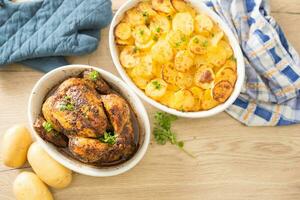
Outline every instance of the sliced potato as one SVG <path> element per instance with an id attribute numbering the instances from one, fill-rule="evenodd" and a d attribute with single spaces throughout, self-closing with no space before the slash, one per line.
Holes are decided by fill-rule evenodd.
<path id="1" fill-rule="evenodd" d="M 136 66 L 140 65 L 140 58 L 139 51 L 136 47 L 132 46 L 128 46 L 124 48 L 120 54 L 120 61 L 123 67 L 128 68 L 132 68 Z"/>
<path id="2" fill-rule="evenodd" d="M 133 31 L 132 34 L 136 42 L 141 43 L 143 44 L 148 42 L 151 38 L 151 32 L 146 25 L 138 25 L 140 26 L 136 26 Z"/>
<path id="3" fill-rule="evenodd" d="M 208 110 L 212 108 L 217 106 L 220 103 L 218 102 L 217 101 L 213 99 L 212 92 L 212 90 L 210 89 L 206 89 L 208 90 L 205 90 L 203 98 L 201 102 L 202 109 L 204 110 Z"/>
<path id="4" fill-rule="evenodd" d="M 183 0 L 171 0 L 171 2 L 174 8 L 179 12 L 189 12 L 194 18 L 196 15 L 196 13 L 195 9 L 194 9 L 187 3 Z"/>
<path id="5" fill-rule="evenodd" d="M 175 67 L 176 70 L 182 72 L 187 72 L 194 64 L 194 57 L 190 52 L 186 50 L 178 51 L 175 57 L 174 63 Z"/>
<path id="6" fill-rule="evenodd" d="M 196 98 L 202 99 L 204 94 L 204 90 L 202 88 L 195 86 L 194 86 L 189 89 Z"/>
<path id="7" fill-rule="evenodd" d="M 164 64 L 162 68 L 162 77 L 167 83 L 174 84 L 176 83 L 176 79 L 177 73 L 175 69 L 173 68 L 173 64 L 171 63 L 167 63 L 169 64 Z"/>
<path id="8" fill-rule="evenodd" d="M 154 42 L 153 40 L 150 40 L 146 43 L 140 43 L 136 41 L 135 40 L 135 45 L 137 48 L 145 50 L 145 49 L 149 49 L 153 46 Z"/>
<path id="9" fill-rule="evenodd" d="M 132 77 L 133 82 L 139 87 L 139 88 L 144 90 L 146 87 L 149 81 L 150 80 L 140 77 Z"/>
<path id="10" fill-rule="evenodd" d="M 153 76 L 154 68 L 152 64 L 152 59 L 151 55 L 147 55 L 143 57 L 141 57 L 141 60 L 140 65 L 134 67 L 131 72 L 132 76 L 145 78 L 146 79 L 151 79 Z"/>
<path id="11" fill-rule="evenodd" d="M 215 46 L 220 42 L 224 35 L 224 32 L 222 31 L 215 33 L 211 40 L 212 47 L 213 46 Z"/>
<path id="12" fill-rule="evenodd" d="M 199 54 L 206 54 L 208 50 L 209 44 L 209 40 L 205 37 L 201 35 L 195 35 L 194 38 L 193 36 L 189 42 L 189 49 L 192 53 Z"/>
<path id="13" fill-rule="evenodd" d="M 146 22 L 146 20 L 141 11 L 139 10 L 135 7 L 131 9 L 126 12 L 126 14 L 125 21 L 129 23 L 134 26 L 141 25 L 145 24 Z"/>
<path id="14" fill-rule="evenodd" d="M 152 9 L 152 6 L 150 2 L 143 1 L 145 2 L 140 2 L 137 7 L 142 13 L 145 18 L 151 17 L 157 15 L 157 12 L 156 11 Z"/>
<path id="15" fill-rule="evenodd" d="M 213 98 L 217 101 L 221 103 L 225 102 L 229 97 L 231 94 L 233 90 L 233 87 L 229 81 L 223 80 L 219 82 L 214 86 L 214 87 L 212 91 L 213 95 Z"/>
<path id="16" fill-rule="evenodd" d="M 167 88 L 167 84 L 163 79 L 157 78 L 152 80 L 147 84 L 147 85 L 145 89 L 145 93 L 152 98 L 157 100 L 161 98 L 166 92 Z"/>
<path id="17" fill-rule="evenodd" d="M 172 21 L 172 26 L 174 31 L 180 31 L 185 34 L 187 35 L 191 35 L 193 33 L 194 29 L 194 20 L 191 14 L 187 12 L 183 12 L 185 13 L 177 13 L 174 17 Z"/>
<path id="18" fill-rule="evenodd" d="M 131 36 L 130 38 L 126 40 L 122 40 L 118 38 L 116 38 L 116 43 L 119 45 L 134 45 L 134 40 Z"/>
<path id="19" fill-rule="evenodd" d="M 154 60 L 160 63 L 164 63 L 172 60 L 174 55 L 173 54 L 173 50 L 169 43 L 168 42 L 164 40 L 161 40 L 154 44 L 151 49 L 151 53 L 153 60 Z"/>
<path id="20" fill-rule="evenodd" d="M 131 27 L 129 23 L 122 22 L 118 24 L 115 29 L 115 36 L 122 40 L 126 40 L 130 38 L 131 36 Z"/>
<path id="21" fill-rule="evenodd" d="M 166 92 L 159 100 L 161 103 L 167 106 L 170 106 L 173 100 L 173 96 L 174 92 L 169 90 L 166 91 Z"/>
<path id="22" fill-rule="evenodd" d="M 193 110 L 193 108 L 195 104 L 195 99 L 193 95 L 189 90 L 183 89 L 174 93 L 172 103 L 171 101 L 170 107 L 174 108 L 178 110 L 185 111 L 189 111 Z"/>
<path id="23" fill-rule="evenodd" d="M 229 68 L 225 66 L 226 67 L 222 67 L 216 74 L 216 82 L 218 82 L 222 80 L 226 80 L 230 82 L 232 86 L 234 86 L 237 78 L 237 75 L 235 71 L 231 68 Z"/>
<path id="24" fill-rule="evenodd" d="M 194 58 L 194 63 L 196 68 L 198 68 L 202 66 L 203 65 L 208 65 L 207 56 L 208 55 L 204 54 L 202 55 L 196 55 Z"/>
<path id="25" fill-rule="evenodd" d="M 152 6 L 154 10 L 162 12 L 169 14 L 171 14 L 175 12 L 175 11 L 172 5 L 170 0 L 152 0 L 151 3 L 152 1 Z"/>
<path id="26" fill-rule="evenodd" d="M 223 67 L 227 68 L 231 68 L 232 70 L 236 72 L 237 68 L 237 66 L 236 61 L 232 59 L 228 59 L 225 63 Z"/>
<path id="27" fill-rule="evenodd" d="M 181 50 L 186 49 L 188 44 L 188 37 L 181 32 L 179 31 L 174 31 L 172 30 L 167 34 L 166 39 L 173 48 Z"/>
<path id="28" fill-rule="evenodd" d="M 175 81 L 176 86 L 178 86 L 180 88 L 188 88 L 192 86 L 193 82 L 193 77 L 190 73 L 186 73 L 178 72 L 176 78 L 176 83 Z"/>
<path id="29" fill-rule="evenodd" d="M 228 42 L 226 42 L 223 40 L 221 40 L 218 45 L 226 52 L 226 58 L 228 59 L 232 57 L 233 55 L 233 51 L 231 47 Z"/>
<path id="30" fill-rule="evenodd" d="M 212 30 L 214 25 L 212 20 L 205 14 L 200 14 L 195 17 L 195 28 L 196 32 L 200 33 L 204 31 L 210 31 Z"/>
<path id="31" fill-rule="evenodd" d="M 211 88 L 213 85 L 215 77 L 213 70 L 210 67 L 206 66 L 201 66 L 196 72 L 195 76 L 194 77 L 194 81 L 195 85 L 199 86 L 200 88 L 207 89 Z"/>
<path id="32" fill-rule="evenodd" d="M 212 46 L 214 47 L 210 47 L 207 54 L 207 58 L 208 62 L 212 64 L 217 67 L 220 66 L 224 65 L 226 61 L 227 57 L 227 55 L 225 51 L 224 52 L 223 48 L 220 48 L 219 46 Z"/>
<path id="33" fill-rule="evenodd" d="M 160 15 L 156 15 L 151 19 L 149 27 L 152 33 L 155 35 L 159 36 L 165 34 L 169 32 L 171 28 L 171 26 L 170 22 L 166 16 Z"/>

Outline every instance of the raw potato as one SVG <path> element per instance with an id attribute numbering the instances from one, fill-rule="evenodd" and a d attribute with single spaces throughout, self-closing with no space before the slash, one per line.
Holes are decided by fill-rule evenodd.
<path id="1" fill-rule="evenodd" d="M 32 143 L 32 139 L 30 134 L 25 125 L 15 125 L 7 130 L 3 137 L 2 146 L 1 150 L 3 162 L 5 166 L 16 168 L 20 167 L 24 165 L 26 161 L 26 157 L 28 149 L 31 143 Z"/>
<path id="2" fill-rule="evenodd" d="M 72 171 L 66 168 L 50 157 L 42 148 L 38 143 L 33 143 L 30 147 L 28 151 L 28 156 L 27 154 L 28 161 L 39 178 L 48 185 L 55 188 L 64 188 L 68 186 L 71 182 L 72 178 Z"/>
<path id="3" fill-rule="evenodd" d="M 187 35 L 191 35 L 193 33 L 194 29 L 194 20 L 191 14 L 187 12 L 183 13 L 177 13 L 174 17 L 174 18 L 172 22 L 173 30 L 176 31 L 180 31 L 185 34 Z"/>
<path id="4" fill-rule="evenodd" d="M 53 200 L 53 199 L 52 195 L 45 184 L 37 177 L 37 175 L 31 172 L 21 172 L 16 178 L 13 184 L 13 191 L 15 196 L 17 200 Z M 50 173 L 52 173 L 51 170 Z"/>
<path id="5" fill-rule="evenodd" d="M 203 54 L 207 53 L 207 51 L 209 44 L 209 40 L 205 37 L 201 35 L 195 35 L 189 42 L 189 49 L 192 53 L 199 54 Z M 216 56 L 218 56 L 217 54 Z"/>

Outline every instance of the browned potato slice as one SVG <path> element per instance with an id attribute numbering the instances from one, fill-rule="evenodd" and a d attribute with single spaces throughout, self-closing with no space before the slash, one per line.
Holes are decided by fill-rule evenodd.
<path id="1" fill-rule="evenodd" d="M 233 87 L 229 81 L 226 81 L 225 80 L 218 82 L 214 87 L 212 93 L 213 91 L 213 98 L 217 101 L 221 103 L 225 102 L 229 97 L 231 94 L 233 90 Z"/>
<path id="2" fill-rule="evenodd" d="M 163 64 L 162 71 L 162 77 L 166 82 L 171 84 L 175 84 L 176 80 L 177 73 L 175 69 L 174 71 L 173 64 L 169 63 L 164 65 Z"/>
<path id="3" fill-rule="evenodd" d="M 172 26 L 174 31 L 179 31 L 187 35 L 191 35 L 193 33 L 194 29 L 194 20 L 191 14 L 187 12 L 183 12 L 185 13 L 177 13 L 174 17 L 172 21 Z"/>
<path id="4" fill-rule="evenodd" d="M 216 82 L 218 82 L 222 80 L 226 80 L 230 82 L 232 86 L 233 85 L 234 87 L 237 77 L 236 72 L 232 69 L 227 67 L 223 67 L 217 72 L 216 77 Z"/>
<path id="5" fill-rule="evenodd" d="M 165 34 L 169 32 L 171 28 L 171 26 L 170 22 L 166 16 L 160 15 L 156 15 L 151 19 L 149 27 L 151 31 L 155 36 L 159 36 Z"/>
<path id="6" fill-rule="evenodd" d="M 205 66 L 200 67 L 196 72 L 195 76 L 194 77 L 194 81 L 195 85 L 199 86 L 200 88 L 207 89 L 211 88 L 213 85 L 215 77 L 213 70 L 209 67 L 204 65 Z"/>
<path id="7" fill-rule="evenodd" d="M 195 17 L 195 28 L 196 32 L 200 33 L 204 31 L 210 31 L 212 30 L 214 25 L 212 20 L 205 14 L 200 14 Z"/>
<path id="8" fill-rule="evenodd" d="M 200 35 L 195 35 L 189 42 L 189 49 L 192 53 L 199 54 L 206 54 L 208 49 L 209 44 L 209 40 L 205 37 Z"/>
<path id="9" fill-rule="evenodd" d="M 137 66 L 132 69 L 131 74 L 133 76 L 137 78 L 141 77 L 149 80 L 150 79 L 153 77 L 154 72 L 154 68 L 152 63 L 152 59 L 151 55 L 147 55 L 143 57 L 141 57 L 141 61 L 140 65 Z"/>
<path id="10" fill-rule="evenodd" d="M 134 38 L 137 43 L 141 43 L 143 44 L 148 42 L 151 38 L 151 32 L 146 25 L 138 25 L 140 26 L 136 26 L 133 31 L 132 34 Z"/>
<path id="11" fill-rule="evenodd" d="M 176 84 L 175 82 L 176 86 L 178 86 L 180 88 L 187 88 L 191 87 L 191 86 L 193 83 L 193 77 L 190 73 L 186 73 L 178 72 L 176 78 Z"/>
<path id="12" fill-rule="evenodd" d="M 202 109 L 204 110 L 208 110 L 212 108 L 217 106 L 220 103 L 218 102 L 217 101 L 213 99 L 212 92 L 212 90 L 210 89 L 207 90 L 205 90 L 203 98 L 201 102 Z"/>
<path id="13" fill-rule="evenodd" d="M 144 17 L 142 12 L 135 7 L 131 9 L 126 12 L 126 14 L 125 21 L 126 21 L 132 25 L 134 26 L 141 25 L 145 24 L 146 22 L 146 21 L 145 17 Z"/>
<path id="14" fill-rule="evenodd" d="M 194 86 L 189 89 L 196 98 L 202 99 L 204 94 L 204 90 L 202 88 L 195 86 Z"/>
<path id="15" fill-rule="evenodd" d="M 152 1 L 152 6 L 154 10 L 163 12 L 169 14 L 174 13 L 175 11 L 172 5 L 170 0 L 152 0 L 151 3 Z"/>
<path id="16" fill-rule="evenodd" d="M 188 37 L 181 32 L 179 31 L 174 31 L 172 30 L 167 34 L 166 39 L 173 48 L 181 50 L 186 49 L 188 44 Z"/>
<path id="17" fill-rule="evenodd" d="M 166 92 L 167 88 L 167 84 L 163 79 L 157 78 L 152 80 L 147 84 L 147 85 L 145 89 L 145 93 L 150 97 L 156 100 L 160 99 Z"/>
<path id="18" fill-rule="evenodd" d="M 185 111 L 189 111 L 193 110 L 195 103 L 195 99 L 193 95 L 189 90 L 183 89 L 174 93 L 172 101 L 170 105 L 170 107 L 174 108 L 178 110 Z"/>
<path id="19" fill-rule="evenodd" d="M 176 53 L 175 60 L 174 59 L 175 68 L 176 70 L 182 72 L 187 72 L 194 64 L 194 57 L 190 52 L 186 50 L 183 50 Z"/>
<path id="20" fill-rule="evenodd" d="M 136 66 L 140 65 L 140 58 L 139 51 L 136 47 L 132 46 L 128 46 L 124 48 L 120 54 L 120 61 L 123 67 L 128 68 L 132 68 Z"/>
<path id="21" fill-rule="evenodd" d="M 126 23 L 122 22 L 118 24 L 115 29 L 115 36 L 122 40 L 126 40 L 130 38 L 131 36 L 131 28 L 129 23 Z"/>
<path id="22" fill-rule="evenodd" d="M 169 43 L 167 41 L 161 40 L 156 43 L 156 44 L 152 46 L 151 50 L 151 54 L 153 59 L 154 60 L 160 63 L 165 63 L 172 60 L 173 58 L 173 50 Z"/>
<path id="23" fill-rule="evenodd" d="M 194 18 L 196 15 L 196 11 L 188 4 L 183 0 L 171 0 L 171 2 L 174 8 L 179 12 L 189 12 Z"/>

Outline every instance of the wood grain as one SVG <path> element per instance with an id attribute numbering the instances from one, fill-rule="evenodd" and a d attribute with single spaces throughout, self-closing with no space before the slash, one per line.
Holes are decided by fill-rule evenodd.
<path id="1" fill-rule="evenodd" d="M 115 177 L 105 178 L 96 178 L 75 174 L 71 186 L 62 190 L 52 190 L 56 200 L 70 199 L 74 200 L 97 199 L 173 199 L 240 200 L 260 199 L 267 200 L 291 200 L 300 199 L 300 144 L 299 125 L 287 127 L 245 127 L 223 112 L 215 117 L 203 119 L 179 119 L 174 125 L 174 129 L 178 134 L 179 139 L 185 140 L 186 149 L 196 156 L 196 159 L 190 157 L 173 146 L 169 145 L 162 146 L 155 144 L 152 140 L 145 158 L 132 170 L 127 173 Z M 0 133 L 3 134 L 7 128 L 16 123 L 22 123 L 27 121 L 26 112 L 27 102 L 31 89 L 35 83 L 43 74 L 19 65 L 12 65 L 0 70 Z M 291 42 L 299 52 L 300 48 L 299 31 L 300 21 L 300 1 L 296 0 L 281 1 L 277 0 L 271 0 L 273 15 L 283 28 Z M 104 29 L 102 33 L 102 39 L 98 49 L 92 54 L 79 57 L 72 57 L 67 59 L 72 63 L 90 64 L 104 69 L 118 75 L 112 63 L 108 49 L 107 39 L 108 29 Z M 10 169 L 0 164 L 0 199 L 7 200 L 14 199 L 12 192 L 12 183 L 18 172 L 32 169 L 26 164 L 23 169 Z M 149 115 L 152 116 L 156 109 L 145 103 Z M 113 0 L 114 8 L 118 8 L 124 0 Z"/>

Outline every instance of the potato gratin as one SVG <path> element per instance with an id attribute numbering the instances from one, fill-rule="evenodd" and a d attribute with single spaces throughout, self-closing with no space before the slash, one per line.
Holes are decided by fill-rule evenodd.
<path id="1" fill-rule="evenodd" d="M 226 101 L 232 93 L 237 78 L 236 65 L 236 61 L 231 47 L 224 33 L 215 22 L 212 21 L 206 14 L 197 12 L 192 8 L 190 4 L 182 0 L 154 0 L 150 1 L 142 1 L 126 12 L 123 18 L 115 28 L 115 40 L 117 44 L 119 52 L 119 58 L 122 65 L 135 84 L 151 98 L 169 107 L 182 111 L 197 111 L 210 109 Z"/>

